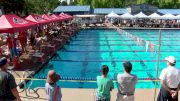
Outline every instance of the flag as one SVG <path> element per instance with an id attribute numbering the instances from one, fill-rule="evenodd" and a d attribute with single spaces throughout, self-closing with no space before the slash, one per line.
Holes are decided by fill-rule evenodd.
<path id="1" fill-rule="evenodd" d="M 137 39 L 136 40 L 136 36 L 132 37 L 134 38 L 134 43 L 136 43 Z"/>
<path id="2" fill-rule="evenodd" d="M 149 41 L 146 41 L 146 53 L 148 51 Z"/>
<path id="3" fill-rule="evenodd" d="M 140 40 L 140 46 L 142 46 L 142 39 L 140 37 L 139 42 Z"/>
<path id="4" fill-rule="evenodd" d="M 155 44 L 152 44 L 150 45 L 151 49 L 152 57 L 154 54 L 154 50 Z"/>
<path id="5" fill-rule="evenodd" d="M 136 44 L 138 47 L 139 43 L 139 38 L 137 36 L 137 44 Z"/>

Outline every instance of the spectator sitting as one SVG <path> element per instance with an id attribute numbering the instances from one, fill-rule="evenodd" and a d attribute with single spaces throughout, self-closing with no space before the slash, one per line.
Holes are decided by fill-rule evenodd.
<path id="1" fill-rule="evenodd" d="M 124 68 L 124 74 L 118 74 L 117 76 L 118 86 L 118 90 L 117 97 L 116 101 L 134 101 L 134 97 L 135 87 L 136 84 L 138 79 L 137 80 L 137 76 L 131 74 L 132 66 L 132 65 L 129 61 L 125 61 L 123 64 Z"/>
<path id="2" fill-rule="evenodd" d="M 59 79 L 60 81 L 60 75 L 56 74 L 57 73 L 53 70 L 50 70 L 48 73 L 48 75 L 45 86 L 46 93 L 48 96 L 48 101 L 61 101 L 62 96 L 61 89 L 56 83 Z"/>
<path id="3" fill-rule="evenodd" d="M 102 76 L 97 76 L 97 83 L 98 89 L 97 90 L 96 101 L 110 101 L 111 97 L 110 96 L 110 90 L 111 92 L 114 87 L 113 85 L 113 81 L 108 78 L 107 77 L 107 76 L 109 69 L 107 65 L 103 65 L 101 70 L 102 74 Z"/>

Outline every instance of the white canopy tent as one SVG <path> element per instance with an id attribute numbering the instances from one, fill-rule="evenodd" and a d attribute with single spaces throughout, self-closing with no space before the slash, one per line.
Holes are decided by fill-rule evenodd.
<path id="1" fill-rule="evenodd" d="M 176 19 L 180 19 L 180 14 L 174 17 L 178 18 Z"/>
<path id="2" fill-rule="evenodd" d="M 134 16 L 127 12 L 128 13 L 124 13 L 124 14 L 120 16 L 120 18 L 125 19 L 131 19 L 136 18 Z"/>
<path id="3" fill-rule="evenodd" d="M 153 19 L 160 19 L 161 17 L 159 14 L 155 13 L 154 13 L 150 15 L 149 14 L 148 18 Z"/>
<path id="4" fill-rule="evenodd" d="M 135 15 L 133 15 L 137 18 L 148 18 L 148 16 L 141 12 Z"/>
<path id="5" fill-rule="evenodd" d="M 120 16 L 112 11 L 112 12 L 107 15 L 106 16 L 106 17 L 111 18 L 119 18 Z"/>
<path id="6" fill-rule="evenodd" d="M 177 19 L 176 16 L 173 15 L 169 13 L 166 14 L 160 17 L 160 19 Z"/>
<path id="7" fill-rule="evenodd" d="M 96 17 L 98 15 L 75 15 L 75 17 L 83 18 L 87 18 Z"/>

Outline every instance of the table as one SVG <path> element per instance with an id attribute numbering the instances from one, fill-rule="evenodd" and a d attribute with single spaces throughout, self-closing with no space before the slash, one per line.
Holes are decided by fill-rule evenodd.
<path id="1" fill-rule="evenodd" d="M 32 55 L 33 59 L 35 59 L 34 63 L 35 62 L 44 62 L 46 60 L 44 58 L 45 54 L 40 52 L 37 52 Z"/>
<path id="2" fill-rule="evenodd" d="M 56 50 L 56 46 L 51 44 L 48 44 L 47 47 L 51 49 L 53 49 L 51 50 L 55 52 Z"/>

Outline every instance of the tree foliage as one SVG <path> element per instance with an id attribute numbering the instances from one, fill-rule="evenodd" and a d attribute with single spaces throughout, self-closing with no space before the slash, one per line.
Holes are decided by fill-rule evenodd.
<path id="1" fill-rule="evenodd" d="M 137 4 L 141 4 L 143 3 L 150 4 L 156 6 L 160 8 L 180 8 L 180 0 L 74 0 L 76 1 L 70 4 L 73 5 L 91 5 L 91 7 L 96 8 L 116 8 L 125 7 Z"/>
<path id="2" fill-rule="evenodd" d="M 60 2 L 57 0 L 0 0 L 0 6 L 3 6 L 5 13 L 13 13 L 23 15 L 27 15 L 32 13 L 41 14 L 51 12 L 58 6 Z"/>

